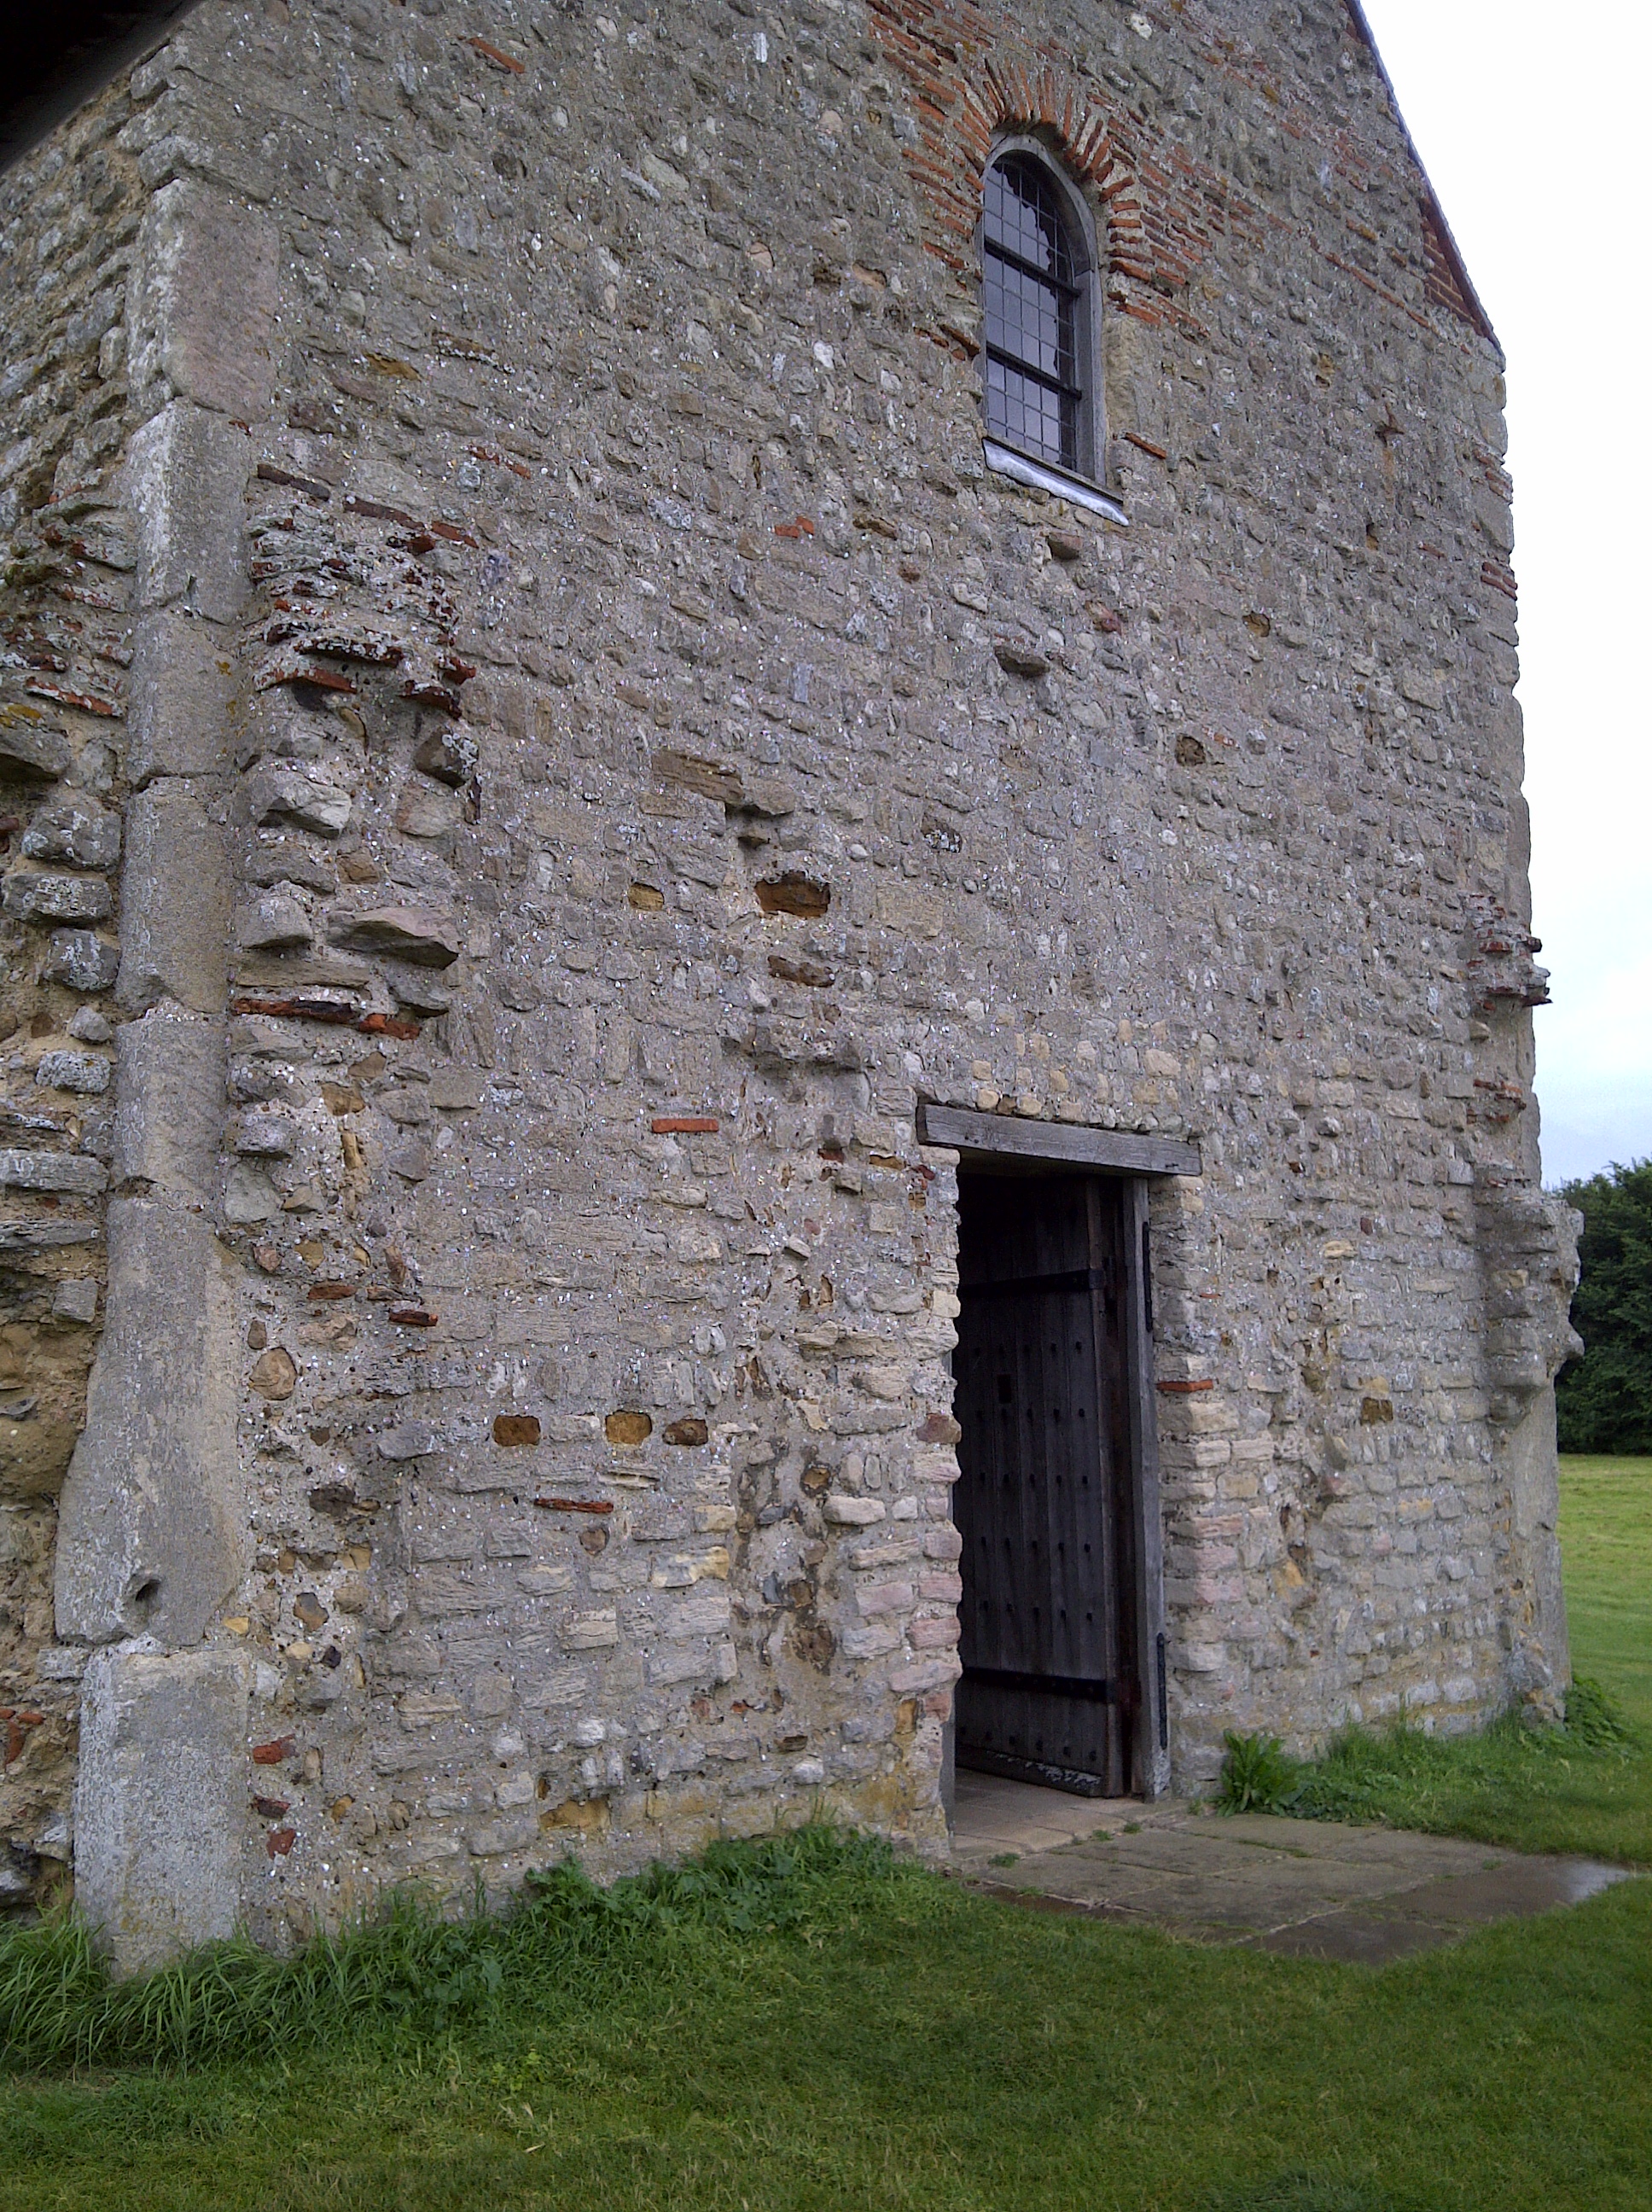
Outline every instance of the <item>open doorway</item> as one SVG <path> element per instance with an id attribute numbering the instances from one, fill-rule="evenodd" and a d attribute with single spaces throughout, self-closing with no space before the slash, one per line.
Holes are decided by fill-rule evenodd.
<path id="1" fill-rule="evenodd" d="M 953 1509 L 963 1539 L 962 1679 L 957 1691 L 955 1754 L 957 1765 L 1090 1796 L 1151 1792 L 1160 1760 L 1149 1738 L 1161 1727 L 1163 1645 L 1145 1606 L 1147 1567 L 1157 1568 L 1157 1541 L 1145 1541 L 1142 1390 L 1146 1330 L 1141 1185 L 1123 1176 L 1034 1170 L 1020 1161 L 966 1169 L 960 1176 L 959 1340 L 953 1358 L 961 1474 Z"/>

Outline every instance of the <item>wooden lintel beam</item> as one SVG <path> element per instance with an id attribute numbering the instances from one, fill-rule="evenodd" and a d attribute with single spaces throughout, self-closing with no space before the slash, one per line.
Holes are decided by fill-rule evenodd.
<path id="1" fill-rule="evenodd" d="M 920 1107 L 920 1133 L 924 1143 L 957 1149 L 963 1154 L 994 1155 L 1128 1175 L 1197 1176 L 1204 1172 L 1198 1146 L 1163 1137 L 925 1104 Z"/>

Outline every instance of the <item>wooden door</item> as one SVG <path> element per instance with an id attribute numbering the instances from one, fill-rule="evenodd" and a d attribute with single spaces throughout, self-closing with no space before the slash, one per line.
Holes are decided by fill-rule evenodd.
<path id="1" fill-rule="evenodd" d="M 1106 1177 L 979 1175 L 960 1178 L 960 1336 L 954 1359 L 961 1471 L 954 1506 L 963 1540 L 962 1660 L 955 1733 L 957 1763 L 1090 1795 L 1122 1795 L 1132 1784 L 1131 1724 L 1138 1701 L 1126 1339 L 1125 1185 Z"/>

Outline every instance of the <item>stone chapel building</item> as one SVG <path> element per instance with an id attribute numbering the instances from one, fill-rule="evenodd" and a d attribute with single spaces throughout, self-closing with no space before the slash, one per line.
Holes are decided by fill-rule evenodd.
<path id="1" fill-rule="evenodd" d="M 602 1873 L 826 1813 L 944 1853 L 951 1760 L 1112 1795 L 1206 1784 L 1229 1728 L 1315 1745 L 1349 1718 L 1462 1728 L 1564 1686 L 1551 1377 L 1569 1346 L 1570 1221 L 1540 1189 L 1527 860 L 1501 359 L 1357 9 L 1342 0 L 204 0 L 118 52 L 15 143 L 0 189 L 0 1895 L 23 1905 L 66 1879 L 127 1968 L 236 1924 L 282 1943 L 404 1880 L 499 1892 L 570 1849 Z"/>

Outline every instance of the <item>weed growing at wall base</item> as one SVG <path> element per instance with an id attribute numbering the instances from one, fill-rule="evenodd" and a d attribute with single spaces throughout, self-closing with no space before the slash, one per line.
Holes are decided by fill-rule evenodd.
<path id="1" fill-rule="evenodd" d="M 1581 1851 L 1637 1864 L 1652 1862 L 1652 1756 L 1606 1691 L 1589 1678 L 1577 1678 L 1568 1692 L 1564 1727 L 1534 1729 L 1511 1714 L 1473 1736 L 1442 1737 L 1400 1724 L 1384 1730 L 1355 1728 L 1339 1733 L 1318 1760 L 1295 1760 L 1271 1737 L 1229 1735 L 1216 1803 L 1224 1812 L 1257 1811 L 1458 1835 L 1527 1850 Z"/>
<path id="2" fill-rule="evenodd" d="M 84 1923 L 70 1911 L 0 1933 L 0 2046 L 14 2067 L 149 2063 L 182 2067 L 260 2060 L 308 2045 L 366 2040 L 421 2046 L 483 2021 L 502 2002 L 548 2014 L 619 1991 L 641 1975 L 665 1984 L 693 1969 L 708 1937 L 805 1930 L 817 1919 L 841 1920 L 864 1888 L 901 1878 L 887 1843 L 817 1826 L 758 1844 L 713 1845 L 699 1860 L 677 1869 L 656 1868 L 602 1890 L 570 1863 L 535 1877 L 512 1911 L 448 1918 L 416 1894 L 394 1894 L 378 1917 L 334 1938 L 322 1935 L 289 1960 L 276 1960 L 244 1939 L 213 1945 L 167 1969 L 124 1983 L 111 1979 Z"/>

